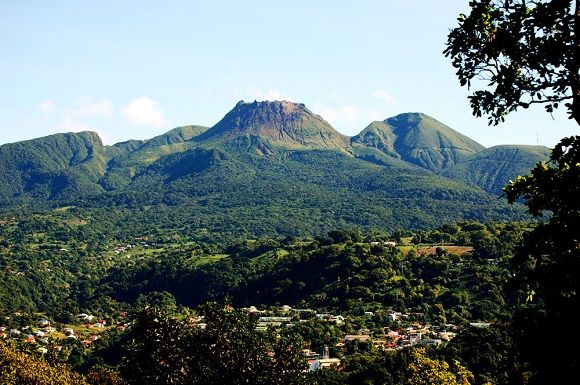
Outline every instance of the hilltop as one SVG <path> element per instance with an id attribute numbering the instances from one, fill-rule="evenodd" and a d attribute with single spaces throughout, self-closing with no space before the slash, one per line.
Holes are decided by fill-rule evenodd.
<path id="1" fill-rule="evenodd" d="M 509 220 L 523 217 L 523 210 L 497 199 L 498 188 L 545 157 L 548 149 L 538 148 L 531 151 L 526 146 L 509 146 L 510 156 L 500 149 L 488 149 L 431 117 L 420 113 L 408 113 L 372 123 L 359 134 L 350 138 L 339 133 L 321 117 L 314 114 L 302 104 L 287 102 L 240 102 L 213 127 L 195 126 L 179 127 L 148 140 L 133 140 L 105 146 L 95 132 L 61 134 L 0 146 L 0 206 L 4 211 L 50 209 L 73 206 L 78 210 L 107 210 L 108 216 L 97 219 L 111 228 L 131 226 L 136 233 L 152 226 L 175 227 L 195 238 L 218 234 L 231 237 L 269 235 L 318 235 L 337 227 L 352 226 L 366 229 L 425 228 L 441 223 L 467 219 L 492 220 Z M 474 172 L 474 166 L 486 172 Z"/>

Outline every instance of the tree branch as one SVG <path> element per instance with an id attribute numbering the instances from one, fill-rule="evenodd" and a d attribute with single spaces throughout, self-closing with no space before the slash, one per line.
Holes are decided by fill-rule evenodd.
<path id="1" fill-rule="evenodd" d="M 580 0 L 576 0 L 575 3 L 574 24 L 573 55 L 572 61 L 571 82 L 573 98 L 572 107 L 572 116 L 580 126 Z"/>

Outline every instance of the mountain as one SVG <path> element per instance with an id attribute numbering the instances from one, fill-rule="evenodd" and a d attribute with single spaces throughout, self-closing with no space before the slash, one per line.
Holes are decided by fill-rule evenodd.
<path id="1" fill-rule="evenodd" d="M 467 160 L 485 151 L 482 146 L 424 114 L 404 114 L 379 122 L 374 122 L 353 138 L 340 134 L 319 116 L 312 113 L 302 104 L 284 102 L 240 102 L 213 127 L 193 126 L 179 127 L 149 140 L 124 142 L 105 147 L 95 133 L 63 134 L 0 146 L 0 208 L 2 212 L 29 207 L 36 210 L 49 210 L 60 207 L 73 207 L 78 221 L 105 231 L 138 236 L 152 232 L 158 227 L 180 229 L 176 235 L 197 239 L 292 235 L 321 235 L 333 229 L 353 226 L 366 229 L 424 228 L 465 219 L 492 220 L 522 219 L 524 214 L 521 206 L 508 204 L 485 191 L 465 175 L 470 173 Z M 498 161 L 489 170 L 499 181 L 512 166 Z M 527 158 L 513 164 L 524 169 Z M 504 167 L 506 172 L 494 171 L 494 167 Z"/>
<path id="2" fill-rule="evenodd" d="M 0 202 L 5 198 L 27 195 L 31 197 L 43 199 L 50 199 L 60 196 L 70 196 L 81 190 L 90 193 L 103 192 L 97 182 L 105 174 L 107 158 L 106 150 L 97 134 L 93 132 L 57 134 L 41 138 L 0 146 Z"/>
<path id="3" fill-rule="evenodd" d="M 382 122 L 373 122 L 350 141 L 355 145 L 360 145 L 375 148 L 387 154 L 432 171 L 437 172 L 449 167 L 484 149 L 480 144 L 429 116 L 421 113 L 406 113 L 389 118 Z"/>
<path id="4" fill-rule="evenodd" d="M 485 149 L 465 159 L 461 162 L 442 172 L 442 174 L 448 177 L 473 184 L 494 195 L 502 195 L 502 189 L 510 180 L 514 180 L 519 175 L 524 175 L 529 173 L 531 166 L 540 161 L 549 159 L 550 151 L 547 147 L 542 146 L 520 145 L 501 145 Z"/>
<path id="5" fill-rule="evenodd" d="M 322 118 L 308 110 L 304 105 L 285 101 L 279 102 L 272 102 L 268 101 L 248 103 L 240 101 L 221 121 L 198 137 L 196 141 L 214 144 L 243 139 L 260 138 L 261 147 L 257 149 L 259 153 L 271 153 L 277 147 L 287 149 L 305 148 L 312 149 L 331 149 L 346 152 L 349 146 L 349 138 L 339 133 Z"/>

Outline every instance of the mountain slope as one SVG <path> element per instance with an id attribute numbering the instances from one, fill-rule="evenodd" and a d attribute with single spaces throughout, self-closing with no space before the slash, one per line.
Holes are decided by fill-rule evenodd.
<path id="1" fill-rule="evenodd" d="M 544 160 L 548 160 L 551 151 L 546 147 L 540 146 L 518 145 L 502 145 L 489 148 L 471 156 L 463 161 L 444 171 L 442 175 L 458 180 L 474 184 L 480 187 L 491 194 L 498 195 L 502 195 L 502 189 L 510 180 L 514 180 L 519 175 L 524 175 L 528 174 L 535 163 Z"/>
<path id="2" fill-rule="evenodd" d="M 144 172 L 137 174 L 127 186 L 83 201 L 83 205 L 97 211 L 106 210 L 120 219 L 105 228 L 136 236 L 149 233 L 158 227 L 174 229 L 179 236 L 195 239 L 225 239 L 232 241 L 242 238 L 265 236 L 290 236 L 323 235 L 335 228 L 355 227 L 367 230 L 376 229 L 392 231 L 398 228 L 427 228 L 464 219 L 476 219 L 490 221 L 504 221 L 523 218 L 523 209 L 491 196 L 478 188 L 440 176 L 401 161 L 387 166 L 380 166 L 336 151 L 320 150 L 297 150 L 289 154 L 274 154 L 266 157 L 244 152 L 237 153 L 199 148 L 170 156 L 148 167 Z"/>
<path id="3" fill-rule="evenodd" d="M 354 146 L 359 145 L 376 148 L 388 155 L 393 156 L 435 172 L 443 170 L 484 149 L 484 147 L 466 136 L 461 134 L 427 115 L 420 113 L 406 113 L 389 118 L 382 122 L 374 122 L 351 140 Z"/>
<path id="4" fill-rule="evenodd" d="M 393 128 L 384 122 L 376 121 L 373 122 L 357 135 L 351 139 L 351 144 L 355 147 L 368 147 L 380 150 L 382 152 L 390 156 L 400 159 L 401 155 L 397 151 L 395 147 L 396 134 L 394 132 Z"/>
<path id="5" fill-rule="evenodd" d="M 61 134 L 0 147 L 2 189 L 0 195 L 4 211 L 17 207 L 27 199 L 34 209 L 43 210 L 53 207 L 74 206 L 83 220 L 108 231 L 141 236 L 160 228 L 176 229 L 176 236 L 186 236 L 196 239 L 300 235 L 321 235 L 332 229 L 356 226 L 365 229 L 423 228 L 466 219 L 478 219 L 483 221 L 521 219 L 524 213 L 519 205 L 511 206 L 460 178 L 452 179 L 432 172 L 453 164 L 479 149 L 478 145 L 423 114 L 407 114 L 372 124 L 351 141 L 301 104 L 286 102 L 240 102 L 213 127 L 190 126 L 179 127 L 147 141 L 130 141 L 104 147 L 95 133 Z"/>
<path id="6" fill-rule="evenodd" d="M 259 153 L 269 152 L 278 147 L 289 149 L 303 148 L 316 149 L 331 149 L 346 152 L 349 146 L 349 138 L 339 133 L 323 119 L 309 111 L 304 105 L 285 101 L 277 102 L 268 101 L 248 103 L 240 101 L 220 122 L 199 136 L 195 140 L 201 143 L 214 144 L 241 138 L 249 141 L 253 138 L 260 138 L 262 144 L 266 146 L 266 151 L 258 148 Z"/>
<path id="7" fill-rule="evenodd" d="M 92 132 L 57 134 L 32 140 L 7 144 L 0 146 L 0 202 L 25 194 L 38 198 L 49 199 L 68 196 L 81 189 L 86 193 L 97 193 L 102 191 L 98 183 L 99 178 L 103 176 L 106 170 L 107 157 L 106 150 L 97 134 Z"/>

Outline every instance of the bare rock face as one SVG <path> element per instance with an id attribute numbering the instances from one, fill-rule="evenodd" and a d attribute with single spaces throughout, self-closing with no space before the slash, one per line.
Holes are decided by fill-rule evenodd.
<path id="1" fill-rule="evenodd" d="M 200 141 L 217 140 L 226 140 L 241 136 L 251 136 L 258 137 L 268 140 L 273 146 L 287 148 L 318 148 L 323 149 L 328 148 L 347 152 L 349 145 L 349 138 L 341 134 L 322 118 L 308 110 L 304 105 L 287 101 L 268 101 L 247 103 L 241 100 L 223 119 L 198 138 Z"/>

